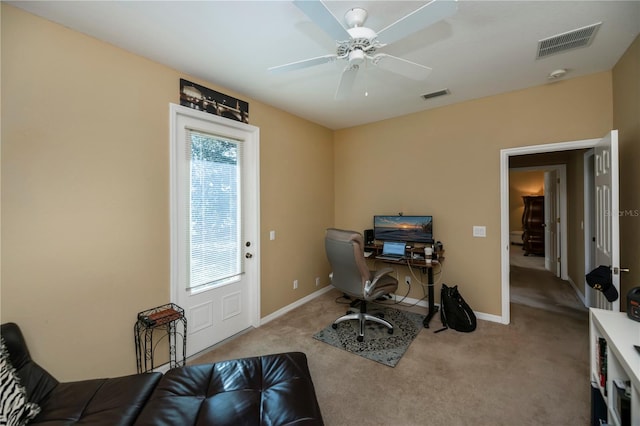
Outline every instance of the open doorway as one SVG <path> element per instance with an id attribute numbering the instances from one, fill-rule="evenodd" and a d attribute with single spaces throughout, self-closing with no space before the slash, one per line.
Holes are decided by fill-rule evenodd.
<path id="1" fill-rule="evenodd" d="M 555 152 L 551 154 L 515 156 L 511 158 L 509 172 L 509 222 L 511 250 L 510 255 L 510 263 L 529 265 L 534 268 L 541 268 L 552 272 L 555 276 L 566 280 L 568 276 L 567 263 L 567 176 L 565 164 L 557 164 L 539 165 L 543 163 L 560 161 L 561 159 Z M 524 164 L 537 164 L 533 166 L 521 167 Z"/>
<path id="2" fill-rule="evenodd" d="M 569 163 L 574 151 L 566 151 L 562 153 L 548 153 L 511 157 L 509 173 L 510 279 L 510 302 L 534 308 L 580 318 L 584 316 L 586 309 L 579 291 L 568 278 L 567 259 L 567 226 L 567 164 L 553 164 L 545 165 L 543 163 L 563 161 Z"/>
<path id="3" fill-rule="evenodd" d="M 527 167 L 549 168 L 553 165 L 566 164 L 567 160 L 558 161 L 553 158 L 568 155 L 567 151 L 572 151 L 589 149 L 595 146 L 599 139 L 584 140 L 506 149 L 501 151 L 501 242 L 502 248 L 501 252 L 502 292 L 502 323 L 506 324 L 510 323 L 510 302 L 511 298 L 510 285 L 510 268 L 511 242 L 512 236 L 509 221 L 509 187 L 510 181 L 509 174 L 510 168 Z M 568 278 L 567 260 L 566 256 L 570 242 L 566 228 L 567 220 L 562 220 L 557 230 L 559 244 L 558 248 L 560 261 L 560 278 L 564 279 Z M 560 205 L 560 216 L 563 209 L 566 218 L 566 188 L 564 194 L 559 193 Z M 518 164 L 517 159 L 526 156 L 530 163 L 526 165 Z M 546 267 L 553 267 L 547 263 Z"/>

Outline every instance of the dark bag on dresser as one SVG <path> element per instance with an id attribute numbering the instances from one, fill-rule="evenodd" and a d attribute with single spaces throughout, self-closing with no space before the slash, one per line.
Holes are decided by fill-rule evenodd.
<path id="1" fill-rule="evenodd" d="M 439 332 L 450 328 L 462 332 L 473 332 L 476 328 L 476 317 L 473 311 L 460 294 L 457 285 L 449 288 L 446 284 L 442 284 L 441 294 L 440 311 L 443 328 L 435 332 Z"/>

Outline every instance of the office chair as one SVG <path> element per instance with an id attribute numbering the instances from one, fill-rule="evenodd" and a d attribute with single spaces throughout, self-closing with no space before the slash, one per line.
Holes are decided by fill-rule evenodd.
<path id="1" fill-rule="evenodd" d="M 387 326 L 389 334 L 393 334 L 393 325 L 382 318 L 367 313 L 367 302 L 374 300 L 382 296 L 396 291 L 398 284 L 398 280 L 388 274 L 394 270 L 390 267 L 375 271 L 369 270 L 364 255 L 364 242 L 362 236 L 359 232 L 330 228 L 326 230 L 325 247 L 327 256 L 332 268 L 331 277 L 331 282 L 334 287 L 351 297 L 359 300 L 360 311 L 356 313 L 350 312 L 334 321 L 332 326 L 335 330 L 340 322 L 351 320 L 359 320 L 359 326 L 358 341 L 362 342 L 364 338 L 365 321 L 372 321 Z"/>

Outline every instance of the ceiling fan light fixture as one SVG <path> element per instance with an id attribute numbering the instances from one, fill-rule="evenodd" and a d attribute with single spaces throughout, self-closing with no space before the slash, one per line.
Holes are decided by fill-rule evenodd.
<path id="1" fill-rule="evenodd" d="M 362 50 L 358 49 L 354 49 L 356 50 L 352 50 L 349 54 L 349 64 L 352 65 L 358 65 L 364 62 L 365 58 L 365 54 Z"/>

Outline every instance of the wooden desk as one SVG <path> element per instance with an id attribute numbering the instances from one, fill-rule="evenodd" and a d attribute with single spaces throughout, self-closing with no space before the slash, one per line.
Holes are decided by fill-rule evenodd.
<path id="1" fill-rule="evenodd" d="M 425 328 L 429 328 L 429 322 L 438 311 L 439 307 L 435 306 L 434 297 L 434 277 L 433 272 L 434 268 L 441 267 L 441 262 L 445 260 L 441 256 L 438 261 L 432 261 L 431 263 L 427 263 L 424 259 L 419 259 L 409 258 L 399 261 L 392 261 L 385 259 L 379 259 L 375 256 L 376 250 L 373 254 L 366 259 L 395 265 L 420 268 L 427 276 L 427 286 L 428 308 L 427 315 L 423 321 L 423 325 Z M 367 247 L 368 249 L 374 247 Z"/>

